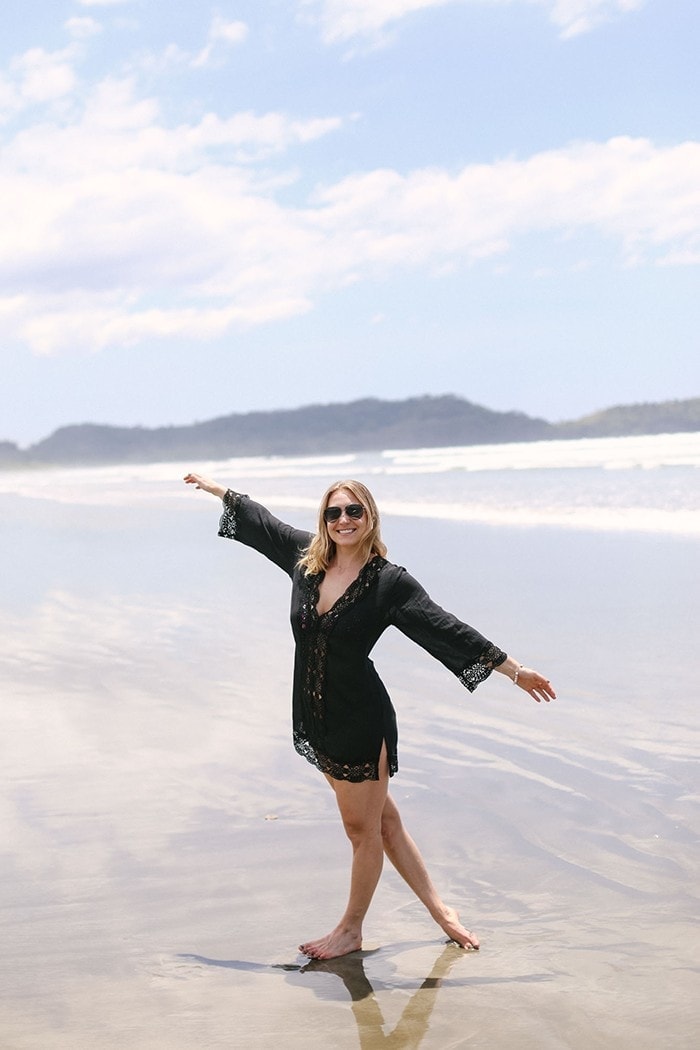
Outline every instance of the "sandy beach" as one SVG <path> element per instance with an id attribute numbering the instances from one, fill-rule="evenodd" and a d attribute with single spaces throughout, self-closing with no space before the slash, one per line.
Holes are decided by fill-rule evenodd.
<path id="1" fill-rule="evenodd" d="M 216 506 L 198 500 L 98 507 L 2 496 L 5 548 L 12 551 L 0 606 L 4 643 L 0 667 L 3 761 L 1 886 L 4 926 L 0 1044 L 4 1050 L 236 1050 L 358 1048 L 533 1050 L 689 1050 L 697 1043 L 700 959 L 698 817 L 697 604 L 700 546 L 696 538 L 423 521 L 388 515 L 384 529 L 392 559 L 408 566 L 437 599 L 519 658 L 549 673 L 561 699 L 538 706 L 497 675 L 470 696 L 449 673 L 395 632 L 382 639 L 374 658 L 399 711 L 399 772 L 391 788 L 441 890 L 483 941 L 480 953 L 463 953 L 445 940 L 388 865 L 368 918 L 365 951 L 332 964 L 307 964 L 295 946 L 333 926 L 346 892 L 349 854 L 330 793 L 318 773 L 294 754 L 289 737 L 290 644 L 286 578 L 251 552 L 216 538 Z"/>

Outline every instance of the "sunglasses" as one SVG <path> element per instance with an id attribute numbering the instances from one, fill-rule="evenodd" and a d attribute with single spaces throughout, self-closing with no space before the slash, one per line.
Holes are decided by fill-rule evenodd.
<path id="1" fill-rule="evenodd" d="M 360 504 L 350 504 L 343 508 L 335 506 L 327 507 L 324 511 L 323 516 L 326 523 L 334 522 L 340 519 L 342 513 L 344 512 L 348 518 L 356 520 L 361 519 L 364 513 L 364 507 Z"/>

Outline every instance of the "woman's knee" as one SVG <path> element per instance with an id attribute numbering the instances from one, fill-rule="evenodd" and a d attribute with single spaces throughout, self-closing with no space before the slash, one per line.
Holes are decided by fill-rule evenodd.
<path id="1" fill-rule="evenodd" d="M 357 819 L 343 819 L 343 825 L 345 833 L 354 851 L 372 844 L 381 852 L 384 848 L 381 829 L 378 823 Z"/>
<path id="2" fill-rule="evenodd" d="M 382 813 L 381 824 L 381 833 L 384 846 L 390 848 L 397 840 L 403 832 L 403 827 L 400 815 L 397 808 L 389 797 Z"/>
<path id="3" fill-rule="evenodd" d="M 381 828 L 381 811 L 378 806 L 363 804 L 363 800 L 353 799 L 351 804 L 344 798 L 339 807 L 343 825 L 346 835 L 354 845 L 375 837 L 381 840 L 382 833 Z"/>

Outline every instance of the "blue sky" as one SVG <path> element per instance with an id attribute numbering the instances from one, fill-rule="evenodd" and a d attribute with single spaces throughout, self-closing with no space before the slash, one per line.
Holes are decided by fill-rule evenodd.
<path id="1" fill-rule="evenodd" d="M 247 0 L 214 4 L 150 0 L 4 0 L 0 13 L 0 347 L 3 356 L 0 438 L 28 445 L 67 423 L 184 424 L 236 412 L 356 399 L 454 393 L 495 409 L 517 409 L 552 420 L 571 418 L 615 404 L 700 396 L 700 6 L 696 0 Z"/>

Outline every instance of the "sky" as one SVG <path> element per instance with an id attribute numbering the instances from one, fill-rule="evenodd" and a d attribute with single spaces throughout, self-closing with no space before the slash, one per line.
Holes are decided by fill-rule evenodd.
<path id="1" fill-rule="evenodd" d="M 700 6 L 696 0 L 227 0 L 2 0 L 0 24 L 0 438 L 26 447 L 65 425 L 88 422 L 147 427 L 188 424 L 234 413 L 377 397 L 392 400 L 448 392 L 500 411 L 517 410 L 558 422 L 614 405 L 700 396 Z"/>

